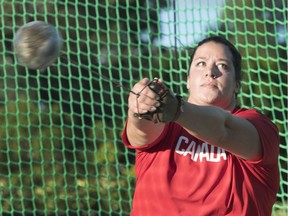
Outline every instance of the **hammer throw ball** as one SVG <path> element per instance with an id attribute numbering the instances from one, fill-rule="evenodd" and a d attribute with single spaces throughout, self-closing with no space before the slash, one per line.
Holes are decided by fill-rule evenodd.
<path id="1" fill-rule="evenodd" d="M 44 69 L 52 65 L 56 60 L 59 56 L 62 44 L 62 37 L 54 26 L 48 23 L 41 21 L 33 21 L 28 23 L 21 26 L 17 31 L 15 36 L 13 40 L 13 50 L 19 63 L 23 66 L 27 67 L 31 69 Z"/>

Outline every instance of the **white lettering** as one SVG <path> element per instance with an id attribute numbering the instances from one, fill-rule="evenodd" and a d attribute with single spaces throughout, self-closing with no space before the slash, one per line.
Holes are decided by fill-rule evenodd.
<path id="1" fill-rule="evenodd" d="M 180 154 L 184 154 L 186 150 L 185 149 L 181 149 L 180 151 L 180 146 L 183 140 L 184 143 L 188 143 L 188 141 L 189 141 L 187 137 L 181 136 L 180 136 L 177 143 L 175 151 L 176 151 L 176 153 Z"/>
<path id="2" fill-rule="evenodd" d="M 195 150 L 196 142 L 194 141 L 192 141 L 189 145 L 184 154 L 182 155 L 187 156 L 187 154 L 190 154 L 192 158 L 195 152 Z"/>
<path id="3" fill-rule="evenodd" d="M 217 155 L 219 155 L 219 160 L 220 162 L 220 158 L 223 157 L 223 160 L 227 160 L 227 156 L 225 150 L 221 148 L 218 148 Z M 220 154 L 218 153 L 220 150 Z"/>
<path id="4" fill-rule="evenodd" d="M 189 140 L 188 138 L 184 136 L 180 136 L 177 143 L 175 150 L 176 153 L 181 155 L 186 156 L 189 154 L 191 159 L 192 160 L 196 162 L 199 160 L 199 162 L 207 161 L 210 162 L 219 162 L 222 160 L 227 160 L 227 156 L 225 150 L 221 148 L 211 145 L 205 142 L 197 144 L 193 139 L 189 144 Z"/>
<path id="5" fill-rule="evenodd" d="M 207 161 L 211 160 L 209 159 L 209 155 L 208 144 L 207 143 L 203 143 L 202 146 L 200 154 L 200 160 L 202 163 L 203 158 L 206 158 L 206 162 Z"/>
<path id="6" fill-rule="evenodd" d="M 211 144 L 210 157 L 210 161 L 213 162 L 218 162 L 219 161 L 218 154 L 215 154 L 215 150 L 213 149 L 216 148 L 212 145 Z M 217 148 L 217 152 L 218 150 L 220 148 Z"/>

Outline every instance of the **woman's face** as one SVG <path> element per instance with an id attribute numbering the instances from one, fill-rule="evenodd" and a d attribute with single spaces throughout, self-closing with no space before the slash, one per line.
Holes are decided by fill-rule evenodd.
<path id="1" fill-rule="evenodd" d="M 238 93 L 240 86 L 236 81 L 235 76 L 235 71 L 233 63 L 233 57 L 228 47 L 223 44 L 211 41 L 201 45 L 196 51 L 194 57 L 190 66 L 189 74 L 187 80 L 187 87 L 189 91 L 189 96 L 188 101 L 195 104 L 200 105 L 213 105 L 221 107 L 228 110 L 234 109 L 236 103 L 236 99 L 235 94 Z"/>

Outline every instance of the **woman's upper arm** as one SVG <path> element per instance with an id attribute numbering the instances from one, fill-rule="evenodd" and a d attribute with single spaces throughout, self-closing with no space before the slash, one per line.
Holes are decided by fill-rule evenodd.
<path id="1" fill-rule="evenodd" d="M 263 151 L 258 132 L 255 126 L 248 120 L 242 117 L 231 115 L 230 114 L 225 123 L 226 131 L 222 138 L 219 142 L 220 146 L 231 152 L 247 160 L 257 160 L 262 157 Z"/>
<path id="2" fill-rule="evenodd" d="M 262 158 L 263 151 L 258 131 L 253 122 L 257 122 L 257 127 L 262 124 L 263 116 L 252 110 L 245 111 L 241 111 L 236 114 L 227 111 L 218 107 L 212 106 L 202 106 L 186 103 L 184 103 L 184 112 L 182 113 L 177 121 L 181 125 L 194 136 L 201 140 L 222 148 L 244 159 L 251 160 L 256 160 Z"/>

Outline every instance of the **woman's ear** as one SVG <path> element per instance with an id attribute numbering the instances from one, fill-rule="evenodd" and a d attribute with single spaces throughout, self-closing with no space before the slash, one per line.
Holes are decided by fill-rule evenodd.
<path id="1" fill-rule="evenodd" d="M 238 94 L 240 91 L 241 85 L 240 81 L 236 81 L 235 91 L 234 89 L 235 94 Z"/>

